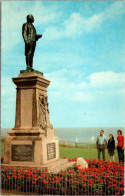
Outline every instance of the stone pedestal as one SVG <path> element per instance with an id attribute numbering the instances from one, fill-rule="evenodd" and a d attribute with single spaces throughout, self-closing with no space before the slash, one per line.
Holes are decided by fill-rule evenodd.
<path id="1" fill-rule="evenodd" d="M 20 73 L 18 77 L 14 78 L 13 77 L 13 81 L 17 87 L 16 104 L 16 108 L 15 127 L 7 133 L 10 135 L 5 139 L 4 152 L 4 165 L 23 166 L 27 165 L 30 167 L 36 166 L 40 166 L 59 160 L 59 143 L 58 139 L 55 135 L 55 131 L 50 123 L 49 118 L 49 113 L 47 95 L 47 87 L 49 86 L 50 82 L 41 75 L 37 73 L 29 73 L 31 74 L 24 73 Z"/>

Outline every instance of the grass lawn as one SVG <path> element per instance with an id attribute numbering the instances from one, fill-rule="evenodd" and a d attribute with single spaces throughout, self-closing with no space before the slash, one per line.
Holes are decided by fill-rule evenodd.
<path id="1" fill-rule="evenodd" d="M 70 158 L 75 158 L 82 157 L 86 159 L 98 159 L 98 155 L 97 150 L 96 148 L 89 148 L 91 149 L 85 148 L 78 148 L 72 147 L 60 146 L 60 157 L 63 158 L 63 157 Z M 1 142 L 1 157 L 4 156 L 4 142 Z M 115 161 L 118 162 L 118 159 L 117 150 L 115 150 Z M 107 149 L 106 150 L 106 160 L 109 160 L 109 157 Z"/>
<path id="2" fill-rule="evenodd" d="M 86 148 L 82 148 L 68 147 L 60 147 L 60 157 L 64 158 L 62 157 L 71 158 L 75 158 L 82 157 L 86 159 L 98 159 L 98 153 L 96 148 L 89 148 L 91 149 Z M 115 150 L 115 161 L 118 162 L 118 159 L 117 150 Z M 106 150 L 106 160 L 109 160 L 109 157 L 107 149 Z"/>

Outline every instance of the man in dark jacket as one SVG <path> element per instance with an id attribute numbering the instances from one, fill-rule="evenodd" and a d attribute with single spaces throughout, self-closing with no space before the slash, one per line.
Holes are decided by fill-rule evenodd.
<path id="1" fill-rule="evenodd" d="M 39 36 L 36 32 L 36 30 L 33 24 L 32 24 L 34 21 L 34 17 L 31 15 L 27 15 L 27 22 L 23 24 L 22 29 L 22 34 L 24 39 L 25 45 L 25 54 L 26 58 L 27 70 L 32 70 L 33 66 L 33 58 L 36 45 L 36 41 L 43 36 L 40 34 Z"/>

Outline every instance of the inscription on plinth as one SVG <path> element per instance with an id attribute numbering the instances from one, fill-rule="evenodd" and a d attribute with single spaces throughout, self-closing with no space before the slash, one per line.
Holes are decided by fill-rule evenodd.
<path id="1" fill-rule="evenodd" d="M 32 161 L 30 162 L 34 161 L 34 146 L 32 145 L 12 145 L 11 148 L 11 160 L 14 161 L 30 161 L 28 162 Z"/>
<path id="2" fill-rule="evenodd" d="M 51 143 L 47 144 L 47 159 L 49 160 L 55 158 L 56 158 L 56 150 L 55 143 Z"/>

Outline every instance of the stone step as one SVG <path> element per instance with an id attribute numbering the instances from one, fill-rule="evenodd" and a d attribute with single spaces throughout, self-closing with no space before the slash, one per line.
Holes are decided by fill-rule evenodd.
<path id="1" fill-rule="evenodd" d="M 44 165 L 48 168 L 52 168 L 60 166 L 66 163 L 68 163 L 68 159 L 59 159 L 59 160 L 52 162 L 51 162 L 47 164 Z"/>
<path id="2" fill-rule="evenodd" d="M 76 166 L 76 162 L 68 162 L 66 163 L 65 163 L 61 165 L 58 167 L 55 165 L 56 166 L 52 168 L 48 168 L 48 170 L 49 172 L 58 173 L 61 171 L 65 171 L 70 168 L 74 168 Z"/>
<path id="3" fill-rule="evenodd" d="M 4 164 L 4 163 L 0 165 L 4 168 L 11 167 L 9 168 L 13 167 L 18 168 L 23 168 L 28 169 L 26 168 L 31 168 L 38 169 L 36 168 L 43 169 L 52 168 L 56 166 L 57 167 L 62 165 L 66 163 L 68 163 L 68 159 L 58 159 L 58 160 L 50 162 L 50 163 L 45 164 L 41 165 L 37 165 L 33 164 L 31 165 L 30 163 L 30 166 L 26 164 L 21 165 L 23 164 L 18 164 L 18 165 L 14 163 L 10 164 Z"/>
<path id="4" fill-rule="evenodd" d="M 21 168 L 28 169 L 29 167 L 33 169 L 41 169 L 41 170 L 45 169 L 43 170 L 47 169 L 49 173 L 50 172 L 57 173 L 61 171 L 65 171 L 67 169 L 71 167 L 75 167 L 76 163 L 77 162 L 69 162 L 68 159 L 61 159 L 54 161 L 47 164 L 41 165 L 29 165 L 31 166 L 27 165 L 25 165 L 17 164 L 19 165 L 15 164 L 1 164 L 2 169 L 3 168 L 9 168 L 7 167 L 12 168 L 14 168 L 12 167 L 19 169 L 17 168 Z"/>

